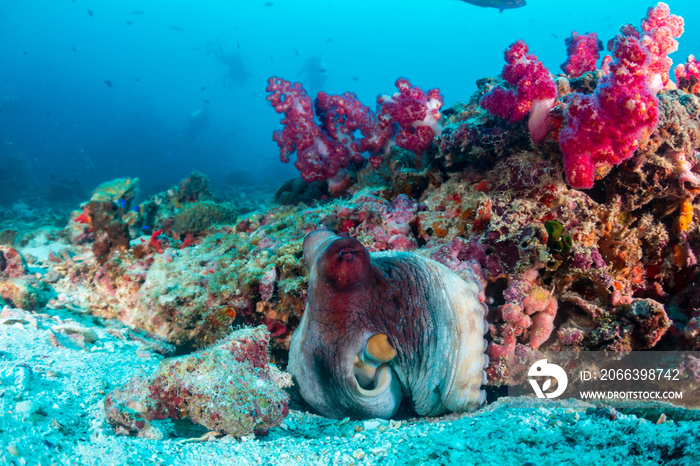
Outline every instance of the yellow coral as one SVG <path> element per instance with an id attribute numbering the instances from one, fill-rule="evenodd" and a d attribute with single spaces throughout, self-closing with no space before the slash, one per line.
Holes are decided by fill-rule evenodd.
<path id="1" fill-rule="evenodd" d="M 688 230 L 690 225 L 693 220 L 693 206 L 691 200 L 685 200 L 681 205 L 680 211 L 680 215 L 678 221 L 678 228 L 679 232 L 684 232 Z"/>

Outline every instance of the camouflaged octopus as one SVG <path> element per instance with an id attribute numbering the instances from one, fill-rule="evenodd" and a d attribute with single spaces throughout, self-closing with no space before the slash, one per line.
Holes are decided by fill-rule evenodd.
<path id="1" fill-rule="evenodd" d="M 416 254 L 404 252 L 370 252 L 355 238 L 337 236 L 328 230 L 318 230 L 308 234 L 304 241 L 303 253 L 310 271 L 307 306 L 299 326 L 292 336 L 288 369 L 306 402 L 322 415 L 335 418 L 390 418 L 396 413 L 404 397 L 410 397 L 413 409 L 420 415 L 432 416 L 448 412 L 462 412 L 475 409 L 485 402 L 485 393 L 480 387 L 486 383 L 485 367 L 487 363 L 485 333 L 488 327 L 484 320 L 486 307 L 480 298 L 481 285 L 476 278 L 466 281 L 441 264 Z"/>

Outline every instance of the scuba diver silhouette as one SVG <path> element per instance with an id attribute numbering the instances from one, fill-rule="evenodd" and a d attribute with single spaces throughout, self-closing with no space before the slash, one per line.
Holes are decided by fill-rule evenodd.
<path id="1" fill-rule="evenodd" d="M 215 39 L 207 44 L 207 54 L 213 54 L 218 61 L 227 66 L 228 70 L 223 78 L 222 85 L 230 89 L 236 85 L 244 85 L 251 75 L 244 63 L 240 51 L 233 54 L 226 54 L 218 39 Z"/>

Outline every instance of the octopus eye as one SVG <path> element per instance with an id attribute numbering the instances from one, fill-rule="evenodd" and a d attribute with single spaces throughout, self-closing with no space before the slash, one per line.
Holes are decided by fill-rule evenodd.
<path id="1" fill-rule="evenodd" d="M 364 347 L 355 357 L 353 370 L 357 384 L 358 391 L 365 396 L 376 396 L 382 393 L 388 388 L 391 383 L 391 369 L 388 363 L 396 356 L 396 352 L 390 344 L 385 334 L 376 334 L 369 338 Z"/>

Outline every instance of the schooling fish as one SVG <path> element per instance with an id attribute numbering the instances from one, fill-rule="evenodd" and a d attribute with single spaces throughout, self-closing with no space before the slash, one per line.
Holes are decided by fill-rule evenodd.
<path id="1" fill-rule="evenodd" d="M 511 9 L 526 6 L 526 0 L 460 0 L 477 6 L 497 8 L 501 10 L 506 9 Z"/>

